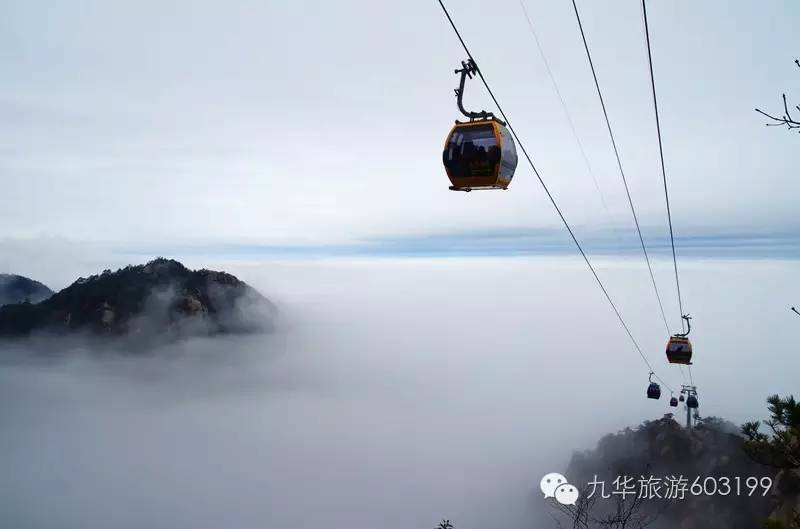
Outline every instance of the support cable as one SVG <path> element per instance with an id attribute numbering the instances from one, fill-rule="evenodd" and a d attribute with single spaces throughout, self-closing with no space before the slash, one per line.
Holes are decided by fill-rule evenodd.
<path id="1" fill-rule="evenodd" d="M 617 145 L 610 122 L 607 110 L 599 83 L 594 65 L 585 34 L 576 2 L 576 0 L 572 0 L 574 10 L 586 54 L 588 60 L 603 113 L 621 177 L 626 193 L 632 215 L 636 228 L 655 294 L 657 300 L 664 325 L 668 335 L 672 335 L 669 327 L 648 254 L 646 248 L 638 219 L 620 157 Z"/>
<path id="2" fill-rule="evenodd" d="M 442 0 L 437 0 L 469 59 L 476 65 L 477 74 L 506 123 L 509 130 L 511 132 L 561 220 L 579 251 L 604 295 L 640 356 L 654 377 L 658 380 L 672 393 L 672 389 L 655 372 L 649 361 L 638 344 L 594 268 L 583 248 L 577 239 L 571 227 L 565 218 L 554 198 L 535 166 L 531 158 L 493 92 L 455 24 Z"/>
<path id="3" fill-rule="evenodd" d="M 646 0 L 642 0 L 642 13 L 643 15 L 649 68 L 657 133 L 661 168 L 665 197 L 669 228 L 675 277 L 680 314 L 684 315 L 676 256 L 674 237 L 665 167 L 663 149 L 663 144 L 658 109 L 650 40 L 646 6 Z M 681 320 L 681 328 L 685 332 L 683 320 Z"/>
<path id="4" fill-rule="evenodd" d="M 588 172 L 592 178 L 597 192 L 606 214 L 610 217 L 610 213 L 603 194 L 600 188 L 598 180 L 592 168 L 571 116 L 559 87 L 546 56 L 525 4 L 523 0 L 519 0 L 520 4 L 530 32 L 533 38 L 555 92 L 559 99 L 566 118 Z"/>

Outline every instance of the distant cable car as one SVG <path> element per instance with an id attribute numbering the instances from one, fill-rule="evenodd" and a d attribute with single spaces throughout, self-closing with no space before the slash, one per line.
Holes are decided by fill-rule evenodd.
<path id="1" fill-rule="evenodd" d="M 462 61 L 462 69 L 454 71 L 461 75 L 459 88 L 455 90 L 459 111 L 470 119 L 466 122 L 456 121 L 446 139 L 443 154 L 443 163 L 451 183 L 450 190 L 470 192 L 474 189 L 506 189 L 512 180 L 518 161 L 514 140 L 505 123 L 487 111 L 469 112 L 464 109 L 462 101 L 466 79 L 479 71 L 473 60 Z"/>
<path id="2" fill-rule="evenodd" d="M 679 401 L 682 402 L 686 401 L 685 400 L 685 398 L 683 394 L 682 393 L 679 397 Z"/>
<path id="3" fill-rule="evenodd" d="M 655 374 L 651 372 L 649 377 L 650 383 L 647 389 L 647 398 L 652 399 L 660 399 L 661 393 L 661 389 L 659 384 L 652 381 L 653 374 Z"/>
<path id="4" fill-rule="evenodd" d="M 688 327 L 686 333 L 676 334 L 670 337 L 666 349 L 667 358 L 670 363 L 677 364 L 691 365 L 692 351 L 692 346 L 688 336 L 691 329 L 690 321 L 691 317 L 683 314 L 682 318 L 686 320 Z"/>
<path id="5" fill-rule="evenodd" d="M 691 409 L 695 409 L 699 407 L 699 403 L 697 398 L 695 395 L 691 394 L 687 397 L 686 402 L 686 406 Z"/>
<path id="6" fill-rule="evenodd" d="M 678 400 L 676 397 L 672 396 L 670 400 L 669 405 L 672 407 L 677 407 L 678 405 Z"/>

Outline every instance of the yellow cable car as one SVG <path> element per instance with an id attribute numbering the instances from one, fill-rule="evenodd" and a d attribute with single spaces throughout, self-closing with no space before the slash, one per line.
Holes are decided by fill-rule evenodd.
<path id="1" fill-rule="evenodd" d="M 517 156 L 513 137 L 505 126 L 496 118 L 465 122 L 457 121 L 448 135 L 443 152 L 443 161 L 448 176 L 452 184 L 450 189 L 468 191 L 475 189 L 506 189 L 511 182 L 517 163 Z"/>
<path id="2" fill-rule="evenodd" d="M 688 336 L 691 329 L 690 321 L 691 317 L 687 315 L 681 316 L 687 323 L 688 328 L 686 333 L 673 335 L 669 338 L 666 349 L 666 355 L 669 362 L 675 364 L 692 365 L 692 346 Z"/>
<path id="3" fill-rule="evenodd" d="M 690 341 L 687 336 L 675 335 L 669 338 L 666 350 L 666 354 L 669 362 L 675 364 L 691 365 L 692 351 L 692 346 Z"/>
<path id="4" fill-rule="evenodd" d="M 462 101 L 466 77 L 478 72 L 476 64 L 470 59 L 462 62 L 462 68 L 454 72 L 461 75 L 459 88 L 455 90 L 459 110 L 471 120 L 466 122 L 456 121 L 446 140 L 443 153 L 443 163 L 451 183 L 450 190 L 467 191 L 486 189 L 506 189 L 510 183 L 517 165 L 518 159 L 513 138 L 505 123 L 487 111 L 469 112 L 464 109 Z"/>

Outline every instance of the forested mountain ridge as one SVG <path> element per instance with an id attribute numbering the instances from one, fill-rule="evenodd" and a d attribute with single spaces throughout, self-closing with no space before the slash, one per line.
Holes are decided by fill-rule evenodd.
<path id="1" fill-rule="evenodd" d="M 694 428 L 686 429 L 668 414 L 661 419 L 646 422 L 635 428 L 629 428 L 602 438 L 594 449 L 574 454 L 565 474 L 573 484 L 578 484 L 584 494 L 578 504 L 584 509 L 582 522 L 575 527 L 673 528 L 690 529 L 712 528 L 739 529 L 759 528 L 776 507 L 775 469 L 755 461 L 743 449 L 746 439 L 738 426 L 714 417 L 700 420 Z M 571 518 L 575 513 L 566 509 L 561 512 Z M 586 497 L 593 492 L 593 499 L 586 502 Z"/>
<path id="2" fill-rule="evenodd" d="M 209 270 L 190 270 L 178 261 L 159 258 L 142 265 L 130 265 L 114 272 L 110 270 L 85 278 L 81 277 L 69 286 L 39 303 L 26 302 L 0 306 L 0 337 L 24 337 L 36 332 L 59 333 L 86 331 L 95 335 L 115 336 L 124 335 L 187 335 L 247 332 L 271 329 L 275 307 L 257 291 L 231 274 Z"/>

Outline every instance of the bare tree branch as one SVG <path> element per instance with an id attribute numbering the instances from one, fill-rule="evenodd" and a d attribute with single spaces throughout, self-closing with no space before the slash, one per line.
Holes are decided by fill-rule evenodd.
<path id="1" fill-rule="evenodd" d="M 784 110 L 784 114 L 779 117 L 772 115 L 757 108 L 754 110 L 758 112 L 773 121 L 766 123 L 766 126 L 786 126 L 787 130 L 800 129 L 800 122 L 792 116 L 789 110 L 785 92 L 782 96 Z M 797 59 L 793 62 L 800 68 L 800 59 Z M 800 112 L 800 104 L 794 107 Z"/>
<path id="2" fill-rule="evenodd" d="M 576 505 L 562 505 L 554 500 L 551 504 L 571 521 L 573 529 L 589 529 L 593 528 L 610 529 L 643 529 L 649 526 L 662 514 L 665 509 L 660 509 L 654 514 L 649 515 L 644 512 L 645 498 L 637 496 L 630 498 L 616 497 L 610 511 L 597 515 L 592 514 L 598 500 L 598 496 L 587 497 L 588 488 L 584 490 Z M 559 528 L 564 526 L 555 518 Z"/>

